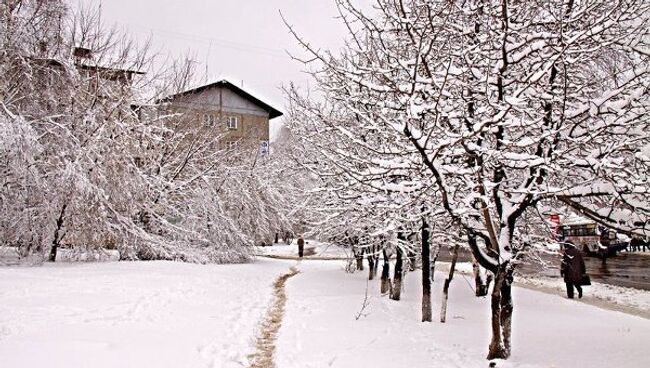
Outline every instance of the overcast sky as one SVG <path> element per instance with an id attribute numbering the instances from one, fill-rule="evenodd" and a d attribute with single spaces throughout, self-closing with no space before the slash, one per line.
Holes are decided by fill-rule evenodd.
<path id="1" fill-rule="evenodd" d="M 342 45 L 345 29 L 336 18 L 337 10 L 333 0 L 82 0 L 77 4 L 101 6 L 104 21 L 124 29 L 137 38 L 152 36 L 156 49 L 179 56 L 189 52 L 198 64 L 198 72 L 203 73 L 207 70 L 208 82 L 216 81 L 225 78 L 249 91 L 283 112 L 285 103 L 280 87 L 292 81 L 303 87 L 308 84 L 308 77 L 302 72 L 303 66 L 290 59 L 285 50 L 296 53 L 299 48 L 280 17 L 280 11 L 291 24 L 312 43 L 324 47 L 337 49 Z"/>

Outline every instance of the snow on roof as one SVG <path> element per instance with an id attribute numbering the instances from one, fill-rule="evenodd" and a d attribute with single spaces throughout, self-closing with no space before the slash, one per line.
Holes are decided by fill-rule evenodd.
<path id="1" fill-rule="evenodd" d="M 162 98 L 157 102 L 167 102 L 182 96 L 194 94 L 210 88 L 218 88 L 222 87 L 227 88 L 239 95 L 241 97 L 247 99 L 265 110 L 269 112 L 269 119 L 271 119 L 282 116 L 283 113 L 264 102 L 243 89 L 224 79 L 219 81 L 194 88 Z"/>
<path id="2" fill-rule="evenodd" d="M 562 220 L 561 224 L 564 226 L 571 225 L 578 225 L 595 224 L 595 221 L 588 219 L 584 217 L 573 214 L 567 216 L 563 219 Z"/>

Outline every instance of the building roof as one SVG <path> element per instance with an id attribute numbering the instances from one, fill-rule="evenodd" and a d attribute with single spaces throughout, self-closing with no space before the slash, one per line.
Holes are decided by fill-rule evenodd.
<path id="1" fill-rule="evenodd" d="M 103 78 L 111 80 L 119 80 L 124 79 L 131 81 L 133 74 L 142 75 L 147 74 L 140 71 L 118 68 L 106 67 L 78 62 L 74 62 L 75 67 L 81 70 L 90 70 L 101 75 Z M 30 59 L 37 63 L 60 68 L 66 68 L 63 62 L 54 58 L 44 58 L 32 57 Z"/>
<path id="2" fill-rule="evenodd" d="M 172 95 L 165 97 L 157 102 L 168 102 L 177 98 L 198 93 L 213 88 L 227 88 L 241 97 L 250 101 L 269 113 L 269 119 L 271 119 L 282 116 L 283 113 L 257 98 L 256 97 L 226 80 L 222 80 L 195 88 Z"/>

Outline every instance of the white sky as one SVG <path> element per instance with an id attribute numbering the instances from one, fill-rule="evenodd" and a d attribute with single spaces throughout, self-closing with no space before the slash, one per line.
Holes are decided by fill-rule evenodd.
<path id="1" fill-rule="evenodd" d="M 313 44 L 326 48 L 339 48 L 343 43 L 345 28 L 336 18 L 337 10 L 333 0 L 70 0 L 85 5 L 101 5 L 104 21 L 124 29 L 137 38 L 153 37 L 155 48 L 177 57 L 189 52 L 198 64 L 197 71 L 203 74 L 207 69 L 207 81 L 212 82 L 225 78 L 245 89 L 281 111 L 285 111 L 284 97 L 280 88 L 292 81 L 302 87 L 308 86 L 309 77 L 302 72 L 303 66 L 299 63 L 291 60 L 285 51 L 300 52 L 297 43 L 289 33 L 280 16 L 280 10 L 296 30 Z"/>

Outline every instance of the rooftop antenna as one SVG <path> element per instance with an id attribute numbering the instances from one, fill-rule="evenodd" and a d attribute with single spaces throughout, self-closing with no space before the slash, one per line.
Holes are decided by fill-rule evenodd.
<path id="1" fill-rule="evenodd" d="M 205 74 L 206 78 L 210 79 L 209 72 L 209 62 L 210 54 L 212 46 L 212 40 L 211 38 L 209 45 L 206 55 L 205 62 Z"/>

